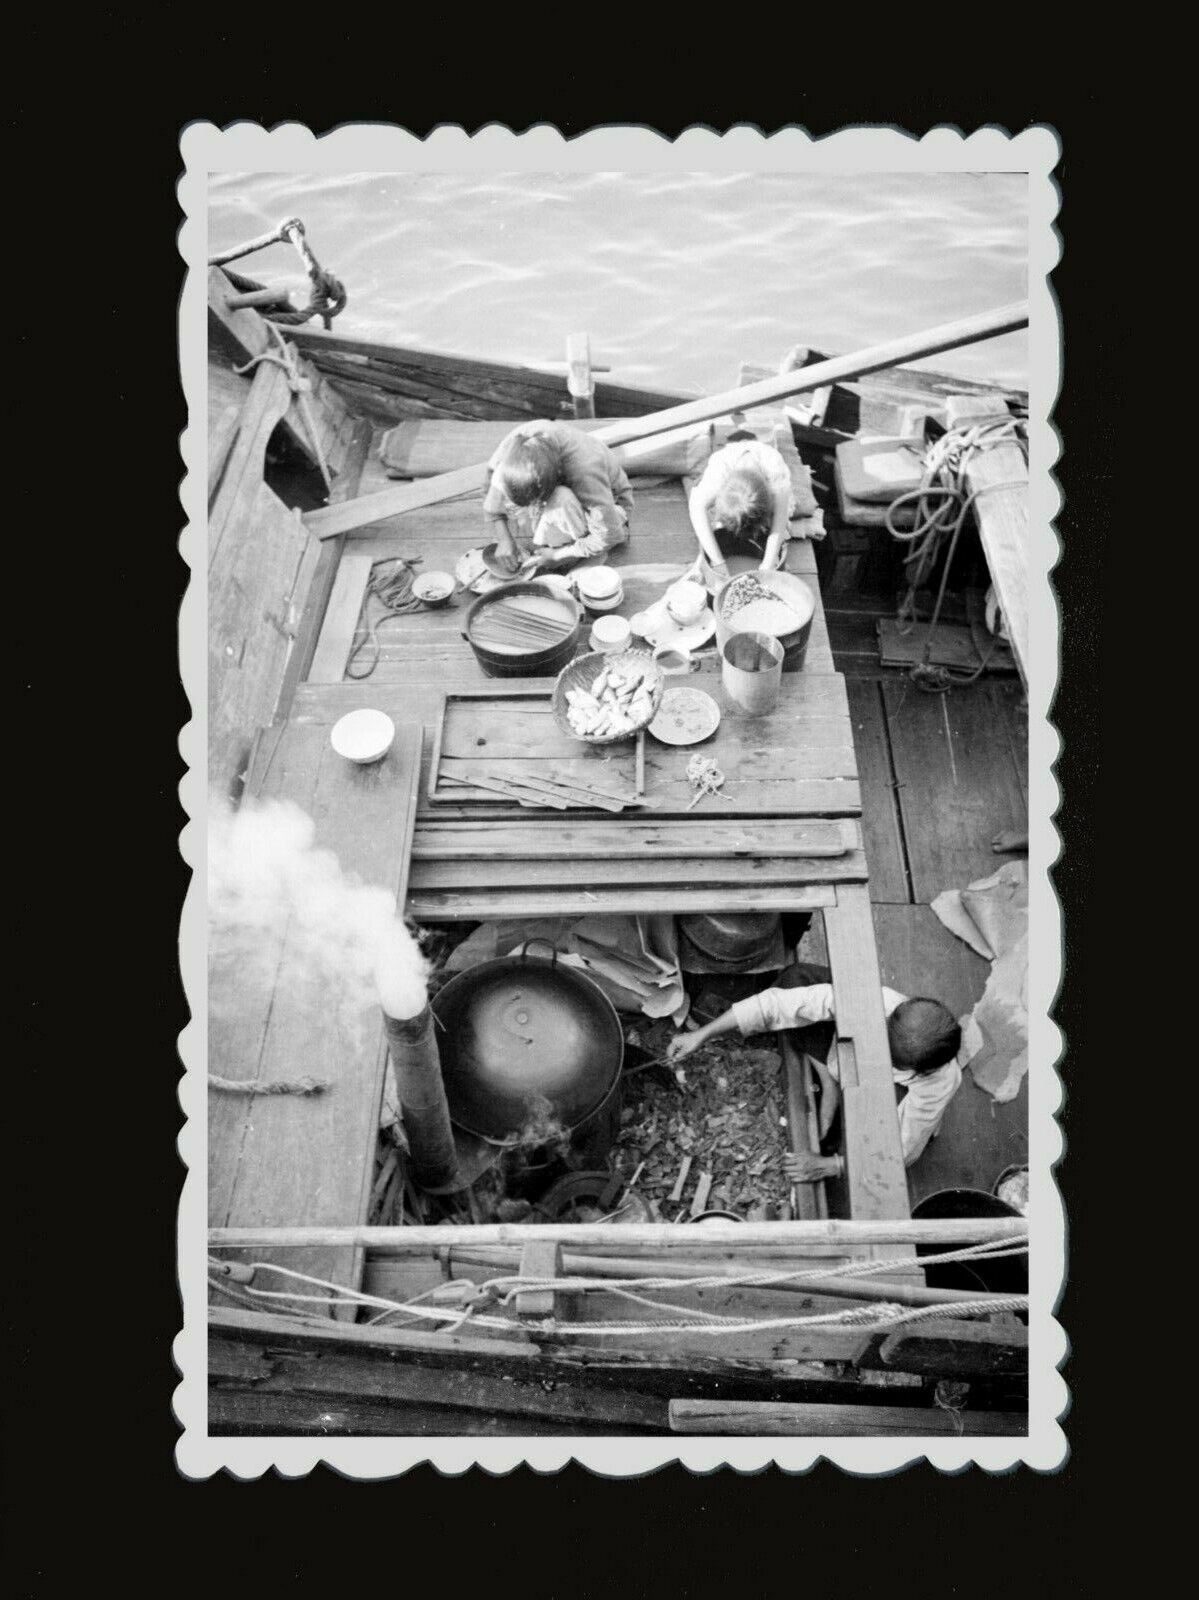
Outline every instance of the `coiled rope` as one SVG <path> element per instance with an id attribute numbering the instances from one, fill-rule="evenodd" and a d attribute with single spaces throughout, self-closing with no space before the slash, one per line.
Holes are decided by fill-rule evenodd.
<path id="1" fill-rule="evenodd" d="M 999 643 L 994 640 L 976 668 L 967 673 L 956 673 L 947 667 L 931 665 L 932 642 L 939 619 L 960 533 L 977 498 L 992 489 L 1026 487 L 1026 480 L 1010 480 L 982 486 L 967 494 L 964 477 L 970 461 L 978 452 L 1006 443 L 1025 445 L 1015 418 L 977 424 L 967 429 L 951 430 L 933 442 L 923 454 L 924 469 L 921 487 L 904 492 L 885 508 L 885 524 L 893 539 L 913 547 L 905 559 L 910 581 L 898 611 L 899 632 L 909 634 L 916 623 L 916 595 L 937 554 L 949 543 L 921 661 L 913 666 L 909 675 L 919 688 L 938 694 L 976 681 L 985 671 Z M 907 505 L 915 505 L 915 523 L 912 529 L 900 529 L 895 522 L 895 514 Z"/>
<path id="2" fill-rule="evenodd" d="M 346 674 L 349 678 L 361 681 L 372 675 L 381 657 L 381 646 L 378 635 L 378 627 L 391 618 L 423 609 L 422 603 L 413 592 L 414 565 L 422 558 L 407 559 L 394 556 L 374 563 L 371 569 L 361 618 L 355 632 L 347 663 Z M 355 670 L 361 656 L 368 646 L 372 649 L 365 670 Z M 372 601 L 378 608 L 372 619 L 371 613 Z"/>

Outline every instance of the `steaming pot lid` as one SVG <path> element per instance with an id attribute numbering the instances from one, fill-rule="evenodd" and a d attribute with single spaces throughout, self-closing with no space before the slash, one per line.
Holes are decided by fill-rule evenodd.
<path id="1" fill-rule="evenodd" d="M 571 1131 L 602 1104 L 618 1078 L 623 1055 L 623 1033 L 614 1007 L 601 989 L 582 973 L 546 962 L 512 957 L 484 963 L 454 978 L 433 1000 L 444 1083 L 452 1119 L 461 1127 L 491 1139 L 503 1139 L 549 1117 Z"/>

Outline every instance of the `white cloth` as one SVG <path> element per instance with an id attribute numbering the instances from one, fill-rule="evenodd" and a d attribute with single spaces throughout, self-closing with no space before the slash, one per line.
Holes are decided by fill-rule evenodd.
<path id="1" fill-rule="evenodd" d="M 956 1059 L 930 1072 L 919 1073 L 906 1068 L 892 1068 L 893 1081 L 908 1090 L 898 1109 L 904 1164 L 909 1167 L 916 1161 L 939 1126 L 943 1113 L 961 1083 L 961 1067 Z M 734 1004 L 730 1009 L 742 1035 L 781 1030 L 835 1020 L 832 984 L 818 984 L 791 989 L 773 988 Z M 883 986 L 882 995 L 885 1015 L 889 1017 L 907 996 Z M 829 1074 L 837 1080 L 838 1068 L 834 1051 L 828 1063 Z"/>
<path id="2" fill-rule="evenodd" d="M 964 891 L 946 891 L 935 899 L 931 908 L 944 925 L 993 965 L 982 997 L 969 1015 L 961 1019 L 963 1043 L 959 1056 L 961 1064 L 970 1068 L 974 1082 L 1001 1104 L 1016 1097 L 1028 1068 L 1028 886 L 1026 861 L 1010 861 L 986 878 L 973 883 Z"/>
<path id="3" fill-rule="evenodd" d="M 754 471 L 763 477 L 773 492 L 786 498 L 789 515 L 797 514 L 790 470 L 780 452 L 771 445 L 759 440 L 743 440 L 724 446 L 711 456 L 697 486 L 698 495 L 707 504 L 711 503 L 734 472 L 744 470 Z"/>

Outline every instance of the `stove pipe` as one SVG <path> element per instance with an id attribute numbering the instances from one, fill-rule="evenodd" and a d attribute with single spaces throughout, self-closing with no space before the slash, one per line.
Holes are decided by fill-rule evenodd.
<path id="1" fill-rule="evenodd" d="M 414 1181 L 422 1187 L 433 1189 L 451 1186 L 457 1179 L 457 1157 L 442 1076 L 431 1008 L 426 1004 L 416 1016 L 401 1020 L 383 1011 L 389 1052 L 404 1129 L 411 1155 Z"/>

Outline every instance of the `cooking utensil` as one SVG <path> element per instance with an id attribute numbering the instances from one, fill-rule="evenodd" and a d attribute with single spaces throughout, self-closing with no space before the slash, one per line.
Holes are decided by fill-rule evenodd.
<path id="1" fill-rule="evenodd" d="M 412 591 L 427 607 L 438 608 L 447 604 L 453 595 L 456 581 L 452 574 L 440 571 L 430 571 L 415 577 L 412 581 Z"/>
<path id="2" fill-rule="evenodd" d="M 518 954 L 485 962 L 453 978 L 430 1002 L 442 1029 L 439 1040 L 443 1076 L 452 1119 L 461 1127 L 498 1142 L 519 1134 L 548 1102 L 549 1112 L 569 1133 L 577 1133 L 602 1111 L 617 1091 L 625 1041 L 617 1012 L 602 989 L 583 973 L 558 963 L 556 948 L 550 961 L 528 957 L 528 941 Z"/>

